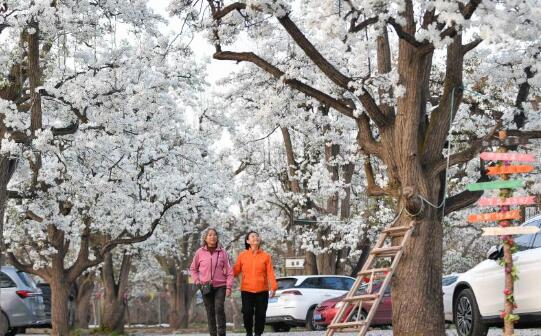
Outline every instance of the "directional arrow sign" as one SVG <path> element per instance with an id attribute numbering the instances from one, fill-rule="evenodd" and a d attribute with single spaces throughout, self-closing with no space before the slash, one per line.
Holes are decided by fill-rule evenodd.
<path id="1" fill-rule="evenodd" d="M 500 206 L 523 205 L 530 205 L 536 203 L 535 196 L 521 196 L 517 197 L 512 197 L 503 199 L 501 198 L 482 198 L 478 201 L 479 206 Z"/>
<path id="2" fill-rule="evenodd" d="M 509 166 L 498 166 L 488 167 L 488 175 L 510 174 L 521 173 L 528 173 L 532 171 L 533 171 L 534 167 L 530 165 L 511 165 Z"/>
<path id="3" fill-rule="evenodd" d="M 504 181 L 481 182 L 467 185 L 467 190 L 471 191 L 475 191 L 493 189 L 512 189 L 516 188 L 523 187 L 524 182 L 520 180 L 508 180 Z"/>
<path id="4" fill-rule="evenodd" d="M 492 236 L 513 235 L 530 234 L 534 234 L 540 231 L 539 227 L 529 226 L 522 226 L 518 227 L 496 227 L 482 228 L 483 232 L 482 236 Z"/>
<path id="5" fill-rule="evenodd" d="M 468 216 L 468 222 L 474 223 L 477 222 L 495 221 L 506 220 L 521 219 L 520 210 L 511 210 L 513 211 L 499 212 L 491 213 L 477 214 L 473 214 Z"/>
<path id="6" fill-rule="evenodd" d="M 489 152 L 484 152 L 480 154 L 481 159 L 488 161 L 508 161 L 531 162 L 535 162 L 535 157 L 531 154 L 520 153 L 512 152 L 503 153 Z"/>

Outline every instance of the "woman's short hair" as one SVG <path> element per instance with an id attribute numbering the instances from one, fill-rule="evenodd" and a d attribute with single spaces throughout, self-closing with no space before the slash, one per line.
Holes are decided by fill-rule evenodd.
<path id="1" fill-rule="evenodd" d="M 207 245 L 206 239 L 208 235 L 212 230 L 215 233 L 218 239 L 217 240 L 217 246 L 219 242 L 219 235 L 216 229 L 217 228 L 211 227 L 209 228 L 207 228 L 203 233 L 201 237 L 202 241 L 202 246 L 207 246 Z"/>
<path id="2" fill-rule="evenodd" d="M 254 233 L 258 235 L 259 237 L 259 233 L 255 231 L 250 231 L 246 234 L 245 239 L 245 249 L 248 250 L 250 249 L 250 245 L 247 242 L 247 241 L 249 238 L 250 234 Z"/>

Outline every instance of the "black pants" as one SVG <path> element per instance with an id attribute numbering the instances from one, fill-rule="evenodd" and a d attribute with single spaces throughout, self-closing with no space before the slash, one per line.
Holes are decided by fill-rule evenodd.
<path id="1" fill-rule="evenodd" d="M 224 306 L 225 304 L 226 287 L 213 288 L 213 289 L 209 294 L 203 295 L 203 299 L 207 314 L 209 332 L 211 336 L 226 336 L 226 319 Z"/>
<path id="2" fill-rule="evenodd" d="M 241 293 L 242 301 L 242 309 L 244 324 L 244 326 L 248 335 L 252 335 L 254 324 L 254 314 L 255 316 L 255 335 L 259 335 L 263 334 L 265 324 L 266 312 L 268 304 L 269 295 L 268 291 L 254 293 L 242 291 Z"/>

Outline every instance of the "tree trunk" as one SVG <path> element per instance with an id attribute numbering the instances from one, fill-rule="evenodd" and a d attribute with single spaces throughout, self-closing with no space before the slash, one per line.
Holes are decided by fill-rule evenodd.
<path id="1" fill-rule="evenodd" d="M 370 250 L 371 246 L 371 242 L 369 238 L 366 235 L 361 241 L 359 245 L 358 243 L 357 249 L 362 251 L 361 254 L 358 259 L 357 262 L 353 268 L 351 273 L 350 276 L 355 277 L 357 277 L 358 272 L 361 272 L 360 271 L 364 265 L 368 257 Z"/>
<path id="2" fill-rule="evenodd" d="M 131 264 L 131 256 L 125 253 L 124 253 L 121 267 L 119 272 L 118 283 L 115 279 L 114 275 L 113 258 L 112 253 L 107 253 L 105 257 L 104 264 L 101 272 L 103 281 L 104 293 L 101 312 L 100 327 L 105 330 L 110 331 L 115 331 L 119 333 L 124 333 L 125 315 L 127 303 L 126 297 L 128 280 Z"/>
<path id="3" fill-rule="evenodd" d="M 75 303 L 75 327 L 78 328 L 87 329 L 89 325 L 90 315 L 90 302 L 92 297 L 92 293 L 94 289 L 94 285 L 95 277 L 93 273 L 88 273 L 79 277 L 76 281 L 75 286 L 76 290 Z"/>
<path id="4" fill-rule="evenodd" d="M 70 285 L 67 280 L 62 269 L 62 271 L 56 272 L 55 276 L 51 277 L 50 281 L 51 295 L 52 330 L 51 335 L 56 336 L 69 336 L 69 317 L 68 302 Z"/>
<path id="5" fill-rule="evenodd" d="M 317 275 L 318 273 L 318 267 L 317 263 L 316 256 L 314 253 L 307 251 L 305 253 L 305 257 L 304 270 L 306 275 Z"/>
<path id="6" fill-rule="evenodd" d="M 187 276 L 182 273 L 179 273 L 177 285 L 179 289 L 179 294 L 178 298 L 179 302 L 180 322 L 180 328 L 187 328 L 189 323 L 189 310 L 191 302 L 193 298 L 194 294 L 193 286 L 187 282 Z"/>
<path id="7" fill-rule="evenodd" d="M 2 155 L 0 158 L 0 265 L 3 265 L 4 249 L 4 238 L 3 234 L 4 218 L 5 210 L 8 197 L 7 196 L 7 186 L 12 176 L 15 169 L 15 160 L 9 159 L 9 157 Z"/>

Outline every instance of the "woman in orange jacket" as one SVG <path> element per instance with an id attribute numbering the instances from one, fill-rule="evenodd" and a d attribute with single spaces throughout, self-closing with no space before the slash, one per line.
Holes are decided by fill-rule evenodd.
<path id="1" fill-rule="evenodd" d="M 278 287 L 273 269 L 272 261 L 269 254 L 260 249 L 261 240 L 257 232 L 251 231 L 246 235 L 245 242 L 245 246 L 246 250 L 240 253 L 234 266 L 233 271 L 235 277 L 242 273 L 241 289 L 242 307 L 243 318 L 247 336 L 253 336 L 254 330 L 256 336 L 262 335 L 264 330 L 266 313 L 269 297 L 273 297 Z M 255 331 L 254 328 L 254 315 L 255 317 Z"/>

